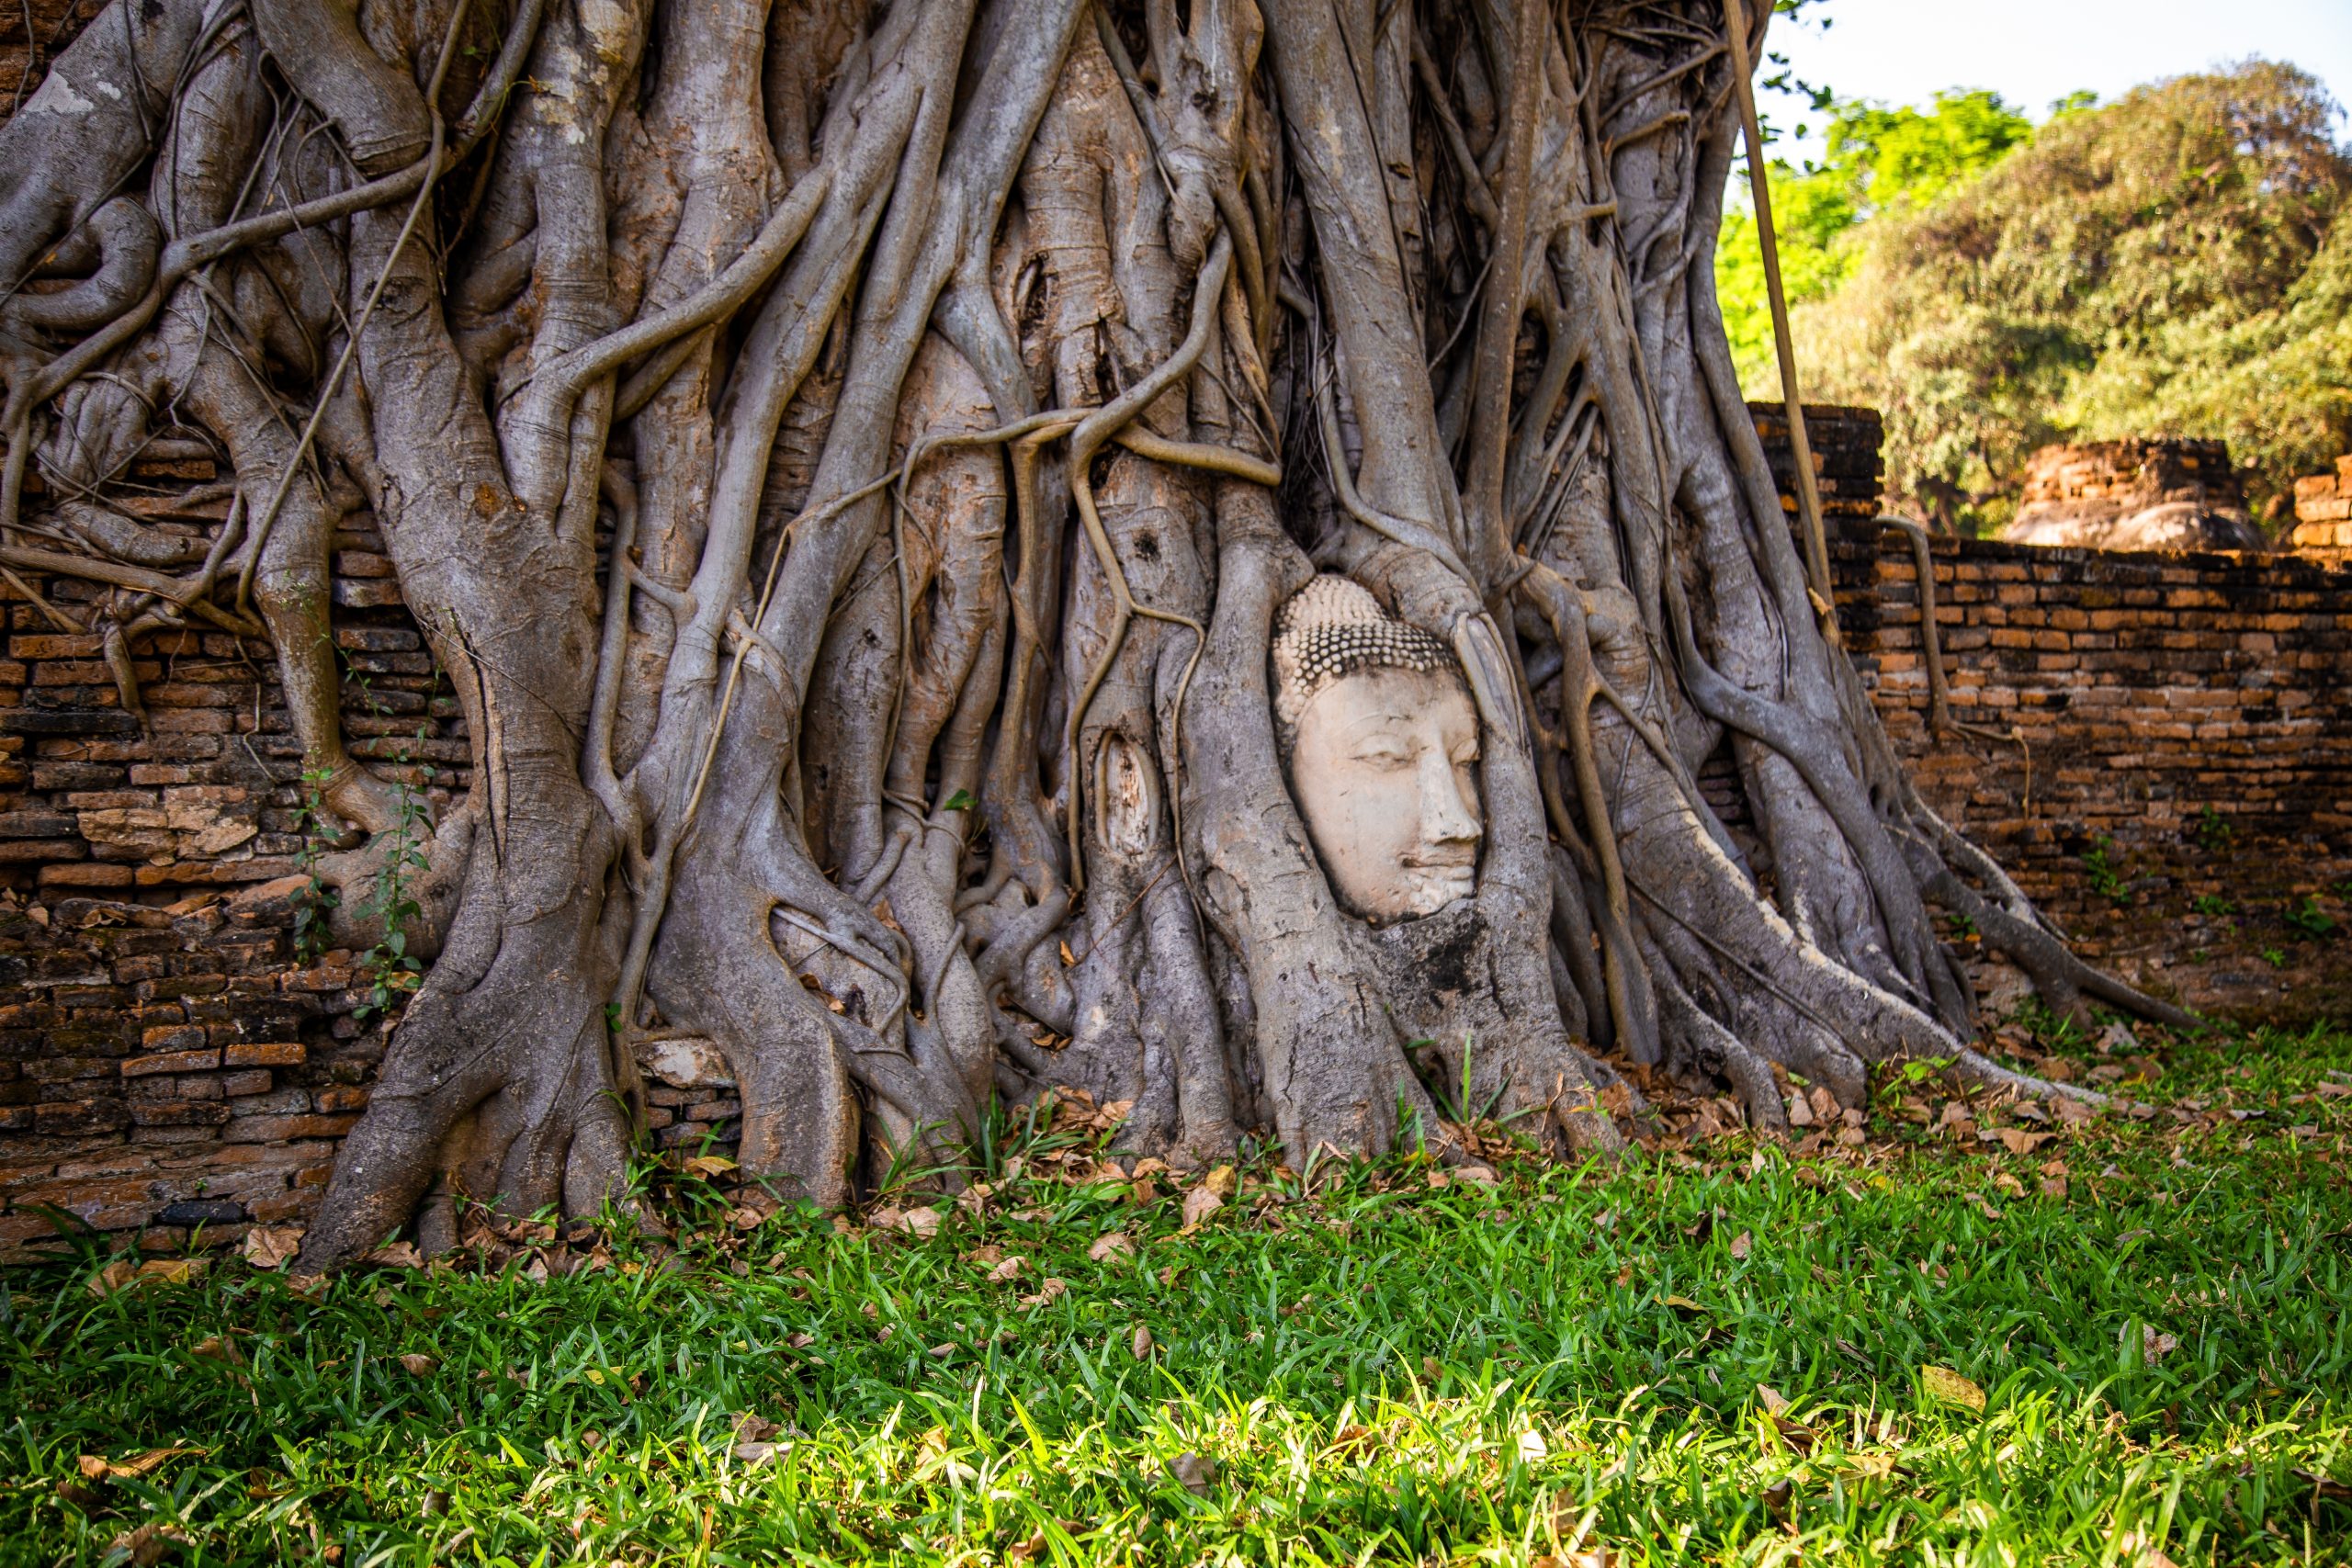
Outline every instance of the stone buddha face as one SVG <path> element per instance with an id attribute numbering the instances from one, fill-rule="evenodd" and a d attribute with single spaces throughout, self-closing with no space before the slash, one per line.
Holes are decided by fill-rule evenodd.
<path id="1" fill-rule="evenodd" d="M 1480 732 L 1475 707 L 1449 649 L 1428 632 L 1387 617 L 1369 593 L 1348 579 L 1327 576 L 1317 578 L 1283 608 L 1273 651 L 1276 716 L 1294 795 L 1335 894 L 1351 912 L 1376 925 L 1428 916 L 1473 893 L 1483 830 L 1476 770 Z"/>

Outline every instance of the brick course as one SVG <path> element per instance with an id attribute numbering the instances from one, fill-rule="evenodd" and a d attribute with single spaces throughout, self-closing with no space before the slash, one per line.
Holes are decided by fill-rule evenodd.
<path id="1" fill-rule="evenodd" d="M 2338 566 L 2352 562 L 2352 454 L 2338 458 L 2331 472 L 2297 479 L 2294 490 L 2295 523 L 2290 544 L 2298 554 Z"/>

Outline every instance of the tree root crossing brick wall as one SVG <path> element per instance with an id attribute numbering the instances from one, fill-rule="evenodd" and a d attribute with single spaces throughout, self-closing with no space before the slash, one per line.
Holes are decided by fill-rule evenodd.
<path id="1" fill-rule="evenodd" d="M 173 633 L 136 650 L 144 723 L 126 710 L 87 622 L 98 591 L 65 579 L 0 581 L 8 640 L 0 673 L 0 1248 L 18 1256 L 57 1235 L 52 1221 L 140 1235 L 159 1250 L 308 1214 L 382 1051 L 381 1020 L 356 1016 L 371 994 L 365 954 L 298 949 L 294 908 L 306 884 L 303 784 L 267 649 L 215 634 Z M 1915 570 L 1907 541 L 1879 530 L 1877 415 L 1820 407 L 1807 420 L 1830 517 L 1845 635 L 1894 739 L 1931 799 L 1991 847 L 2045 907 L 2127 960 L 2144 945 L 2147 981 L 2223 1005 L 2250 999 L 2184 971 L 2147 971 L 2211 935 L 2194 901 L 2303 898 L 2352 871 L 2352 711 L 2338 677 L 2352 642 L 2352 574 L 2290 558 L 2132 555 L 1941 540 L 1933 547 L 1939 615 L 1956 720 L 2013 739 L 1929 730 Z M 466 739 L 370 530 L 355 525 L 335 539 L 336 639 L 345 665 L 344 722 L 358 750 L 438 807 L 465 787 Z M 644 1046 L 658 1144 L 726 1143 L 740 1107 L 717 1057 L 683 1039 Z M 1784 490 L 1792 477 L 1780 410 L 1757 411 Z M 210 475 L 185 462 L 153 474 L 161 498 Z"/>

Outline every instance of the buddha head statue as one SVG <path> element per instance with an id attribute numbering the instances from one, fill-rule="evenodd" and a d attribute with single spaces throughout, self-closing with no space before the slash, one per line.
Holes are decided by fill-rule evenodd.
<path id="1" fill-rule="evenodd" d="M 1349 911 L 1378 926 L 1430 915 L 1473 893 L 1483 827 L 1477 777 L 1480 725 L 1467 687 L 1451 650 L 1431 633 L 1387 615 L 1371 593 L 1344 576 L 1317 576 L 1281 608 L 1272 649 L 1274 717 L 1293 794 L 1334 892 Z"/>

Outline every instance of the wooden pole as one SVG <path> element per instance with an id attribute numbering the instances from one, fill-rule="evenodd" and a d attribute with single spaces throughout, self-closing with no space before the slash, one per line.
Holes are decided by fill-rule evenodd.
<path id="1" fill-rule="evenodd" d="M 1838 641 L 1833 592 L 1817 481 L 1804 418 L 1776 245 L 1763 144 L 1754 100 L 1746 0 L 1726 0 L 1727 34 L 1743 129 L 1761 256 L 1774 332 L 1777 358 L 1790 434 L 1809 585 L 1825 632 L 1833 643 Z"/>

